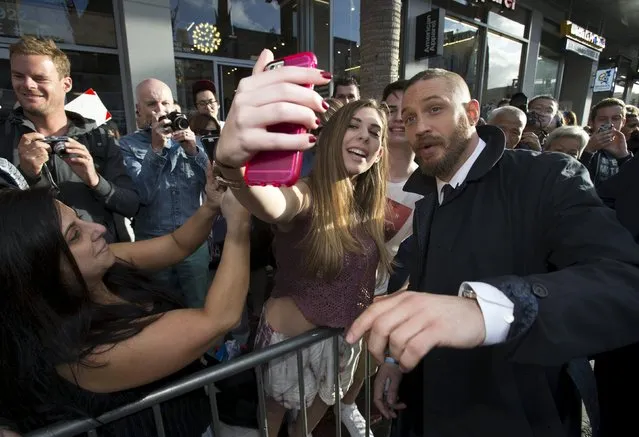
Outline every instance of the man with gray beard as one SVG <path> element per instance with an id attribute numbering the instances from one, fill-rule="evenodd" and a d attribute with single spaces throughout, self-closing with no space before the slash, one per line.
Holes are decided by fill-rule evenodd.
<path id="1" fill-rule="evenodd" d="M 397 434 L 406 437 L 443 437 L 580 436 L 581 395 L 593 395 L 592 373 L 584 357 L 639 341 L 639 248 L 616 220 L 613 211 L 603 205 L 590 181 L 587 170 L 573 158 L 559 154 L 534 154 L 505 150 L 504 132 L 493 126 L 476 127 L 481 109 L 461 77 L 446 70 L 431 69 L 414 76 L 407 84 L 401 109 L 406 135 L 420 165 L 403 189 L 423 195 L 414 212 L 414 249 L 408 290 L 385 298 L 371 305 L 350 329 L 346 339 L 351 343 L 366 335 L 370 352 L 379 360 L 397 364 L 402 372 L 375 383 L 374 399 L 384 416 L 395 419 Z M 586 407 L 595 405 L 586 399 Z"/>

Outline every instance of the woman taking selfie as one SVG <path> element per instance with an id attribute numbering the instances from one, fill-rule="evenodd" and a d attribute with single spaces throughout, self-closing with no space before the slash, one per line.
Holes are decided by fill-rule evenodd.
<path id="1" fill-rule="evenodd" d="M 374 101 L 357 101 L 346 105 L 332 116 L 317 138 L 311 134 L 290 135 L 268 132 L 265 127 L 282 121 L 304 125 L 307 129 L 317 129 L 319 122 L 314 111 L 323 112 L 329 107 L 316 92 L 297 84 L 326 85 L 331 74 L 312 69 L 284 67 L 274 71 L 262 72 L 273 55 L 265 50 L 257 62 L 252 76 L 241 81 L 225 127 L 225 137 L 221 138 L 216 153 L 216 162 L 239 201 L 257 217 L 275 226 L 275 256 L 278 268 L 271 298 L 266 303 L 257 333 L 256 348 L 266 347 L 321 326 L 345 328 L 372 302 L 378 265 L 387 270 L 389 262 L 384 245 L 384 223 L 386 200 L 386 116 Z M 330 405 L 335 403 L 332 340 L 313 345 L 304 351 L 305 403 L 300 402 L 295 353 L 272 361 L 266 371 L 267 415 L 269 437 L 276 437 L 286 411 L 307 407 L 309 432 L 315 427 Z M 309 177 L 301 180 L 291 187 L 248 186 L 241 182 L 245 165 L 257 151 L 280 149 L 306 149 L 317 143 L 314 166 Z M 350 386 L 361 346 L 350 346 L 340 338 L 339 359 L 342 396 Z M 302 420 L 289 428 L 289 434 L 299 437 L 305 436 Z"/>
<path id="2" fill-rule="evenodd" d="M 248 289 L 249 215 L 229 191 L 222 195 L 209 173 L 205 202 L 189 220 L 172 234 L 141 242 L 108 245 L 103 238 L 105 227 L 78 219 L 74 210 L 57 201 L 48 191 L 4 189 L 0 193 L 0 321 L 0 413 L 17 425 L 17 431 L 27 432 L 61 420 L 92 417 L 136 400 L 176 379 L 201 368 L 198 359 L 215 341 L 238 322 Z M 171 298 L 170 290 L 157 290 L 141 271 L 161 269 L 181 261 L 202 244 L 222 203 L 221 210 L 229 224 L 224 251 L 218 272 L 209 290 L 203 309 L 184 309 Z M 202 389 L 161 404 L 167 435 L 197 437 L 210 433 L 210 407 Z M 103 436 L 138 436 L 157 435 L 152 413 L 146 410 L 99 428 L 98 433 Z"/>

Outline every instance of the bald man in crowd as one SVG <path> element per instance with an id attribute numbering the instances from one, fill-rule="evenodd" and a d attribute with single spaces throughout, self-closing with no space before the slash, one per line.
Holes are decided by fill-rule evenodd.
<path id="1" fill-rule="evenodd" d="M 524 132 L 527 124 L 527 115 L 520 109 L 513 106 L 503 106 L 492 111 L 489 116 L 487 122 L 488 125 L 499 127 L 504 133 L 506 137 L 506 148 L 511 149 L 519 148 L 520 149 L 541 151 L 541 145 L 537 136 L 532 132 Z"/>
<path id="2" fill-rule="evenodd" d="M 189 127 L 183 130 L 171 128 L 171 123 L 165 116 L 174 111 L 174 101 L 171 89 L 159 80 L 151 78 L 142 81 L 136 88 L 136 111 L 139 118 L 140 130 L 119 139 L 126 167 L 140 194 L 140 210 L 134 221 L 135 239 L 142 240 L 169 234 L 182 225 L 200 207 L 200 199 L 206 183 L 206 172 L 208 157 Z M 158 278 L 172 290 L 181 291 L 189 307 L 202 307 L 209 283 L 209 253 L 207 245 L 203 244 L 198 250 L 181 263 L 167 270 L 158 273 Z"/>

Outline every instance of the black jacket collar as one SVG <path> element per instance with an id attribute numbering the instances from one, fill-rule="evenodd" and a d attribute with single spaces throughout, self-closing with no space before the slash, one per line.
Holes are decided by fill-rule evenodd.
<path id="1" fill-rule="evenodd" d="M 505 136 L 501 129 L 493 126 L 486 125 L 477 128 L 478 135 L 486 144 L 486 146 L 472 167 L 466 179 L 467 182 L 478 180 L 490 171 L 502 157 L 505 147 Z M 436 177 L 426 175 L 419 169 L 410 176 L 403 189 L 404 191 L 419 194 L 424 196 L 437 191 Z"/>
<path id="2" fill-rule="evenodd" d="M 67 117 L 69 121 L 69 129 L 67 135 L 72 137 L 74 136 L 81 135 L 96 128 L 96 124 L 93 120 L 82 117 L 80 114 L 69 111 L 65 111 Z M 19 107 L 14 109 L 8 118 L 11 123 L 22 126 L 31 131 L 35 131 L 35 126 L 24 114 L 23 108 Z"/>

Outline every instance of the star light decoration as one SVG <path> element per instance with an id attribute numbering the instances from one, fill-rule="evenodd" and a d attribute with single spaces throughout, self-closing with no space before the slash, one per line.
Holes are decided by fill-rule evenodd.
<path id="1" fill-rule="evenodd" d="M 221 41 L 220 33 L 215 25 L 208 23 L 199 23 L 194 27 L 192 35 L 194 48 L 204 53 L 213 53 L 219 48 Z"/>

